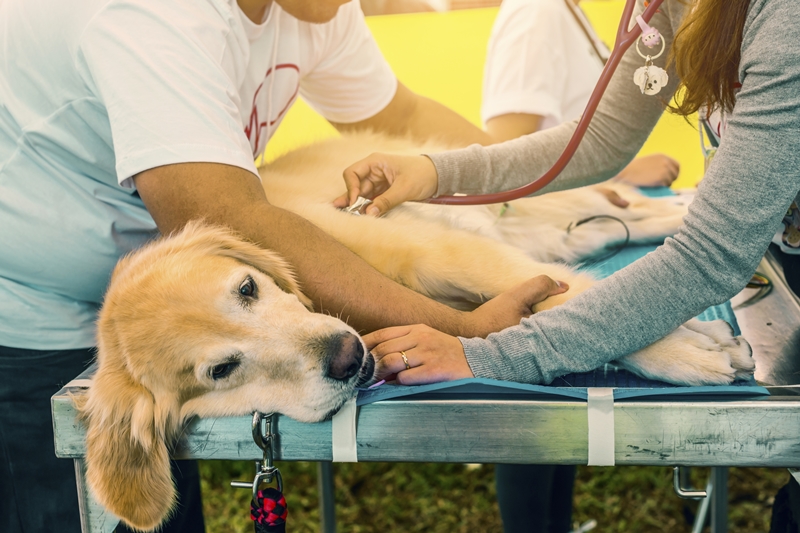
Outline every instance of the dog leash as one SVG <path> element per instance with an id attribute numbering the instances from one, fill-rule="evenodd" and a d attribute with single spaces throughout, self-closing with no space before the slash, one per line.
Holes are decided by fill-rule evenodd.
<path id="1" fill-rule="evenodd" d="M 275 413 L 263 414 L 255 411 L 252 422 L 252 434 L 256 445 L 263 450 L 263 457 L 261 461 L 256 461 L 256 475 L 252 482 L 231 481 L 231 486 L 238 488 L 248 488 L 252 490 L 251 511 L 250 517 L 254 522 L 255 533 L 285 533 L 288 510 L 286 500 L 283 494 L 283 482 L 279 469 L 273 465 L 273 455 L 275 442 L 277 435 L 273 430 L 275 423 Z M 277 487 L 268 486 L 261 489 L 262 484 L 271 484 L 274 480 Z"/>

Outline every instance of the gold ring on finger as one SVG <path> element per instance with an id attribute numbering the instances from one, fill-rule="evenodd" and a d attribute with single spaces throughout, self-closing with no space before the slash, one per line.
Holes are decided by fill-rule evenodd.
<path id="1" fill-rule="evenodd" d="M 407 370 L 411 368 L 407 356 L 405 352 L 401 350 L 400 353 L 403 360 L 406 368 Z"/>

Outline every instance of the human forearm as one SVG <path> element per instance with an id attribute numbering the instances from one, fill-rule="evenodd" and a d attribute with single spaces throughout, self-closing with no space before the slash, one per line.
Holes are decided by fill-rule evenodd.
<path id="1" fill-rule="evenodd" d="M 487 145 L 494 142 L 491 136 L 459 114 L 440 103 L 423 96 L 419 96 L 419 100 L 413 114 L 409 118 L 407 129 L 413 136 L 424 140 L 435 139 L 440 139 L 450 146 L 457 147 L 474 144 Z"/>
<path id="2" fill-rule="evenodd" d="M 548 383 L 559 375 L 590 370 L 650 345 L 710 306 L 722 303 L 742 288 L 753 271 L 763 248 L 750 255 L 748 260 L 727 251 L 714 250 L 704 256 L 696 252 L 700 246 L 687 246 L 685 240 L 673 241 L 557 308 L 534 315 L 519 325 L 482 339 L 463 339 L 465 354 L 475 376 L 534 383 Z"/>
<path id="3" fill-rule="evenodd" d="M 677 84 L 677 76 L 672 73 L 668 86 L 656 97 L 643 95 L 633 81 L 633 72 L 644 63 L 632 47 L 626 54 L 611 81 L 586 134 L 570 163 L 556 180 L 540 193 L 587 185 L 613 177 L 634 157 L 664 109 L 663 101 L 671 97 Z M 558 158 L 574 132 L 577 122 L 565 124 L 515 140 L 485 148 L 474 146 L 458 151 L 431 155 L 439 174 L 439 194 L 496 192 L 522 186 L 544 174 Z M 672 11 L 683 9 L 674 2 L 655 16 L 653 22 L 662 32 L 668 49 L 672 39 L 673 27 L 680 20 L 680 14 Z M 667 62 L 663 55 L 657 62 L 660 66 Z"/>
<path id="4" fill-rule="evenodd" d="M 662 247 L 561 306 L 524 320 L 522 324 L 484 339 L 464 339 L 465 354 L 476 376 L 547 384 L 557 375 L 589 369 L 637 350 L 657 340 L 709 306 L 726 301 L 746 284 L 800 186 L 800 177 L 797 173 L 800 138 L 797 134 L 800 76 L 795 50 L 789 45 L 776 52 L 774 43 L 765 38 L 760 52 L 765 63 L 775 57 L 783 57 L 786 65 L 778 79 L 765 69 L 754 69 L 746 76 L 721 144 L 685 220 L 685 228 Z M 776 25 L 785 17 L 761 17 Z M 758 60 L 754 45 L 748 53 Z"/>
<path id="5" fill-rule="evenodd" d="M 765 101 L 757 86 L 740 98 L 739 107 L 730 118 L 729 129 L 701 186 L 680 233 L 655 251 L 561 306 L 526 319 L 521 325 L 484 339 L 464 339 L 465 354 L 476 376 L 547 384 L 556 375 L 585 370 L 643 348 L 710 306 L 722 303 L 741 290 L 754 271 L 800 186 L 800 176 L 785 169 L 797 168 L 800 149 L 800 137 L 794 135 L 800 104 L 796 84 L 787 84 L 785 94 L 777 95 L 772 103 Z M 777 108 L 783 109 L 781 113 L 752 112 Z M 774 134 L 788 142 L 773 143 Z"/>
<path id="6" fill-rule="evenodd" d="M 165 166 L 142 173 L 135 180 L 140 193 L 162 234 L 168 234 L 182 228 L 189 220 L 200 219 L 229 227 L 247 239 L 284 256 L 295 269 L 305 294 L 312 300 L 317 310 L 339 316 L 361 331 L 370 331 L 383 327 L 403 324 L 426 323 L 444 331 L 455 333 L 469 329 L 464 314 L 426 298 L 384 277 L 361 259 L 303 218 L 269 204 L 257 179 L 250 173 L 235 167 L 202 163 Z"/>
<path id="7" fill-rule="evenodd" d="M 313 301 L 316 310 L 338 316 L 363 333 L 392 325 L 424 323 L 446 331 L 462 330 L 464 326 L 464 314 L 422 296 L 386 278 L 349 250 L 307 221 L 292 213 L 270 205 L 261 205 L 253 215 L 236 220 L 238 230 L 262 246 L 276 251 L 285 257 L 297 272 L 303 292 Z"/>
<path id="8" fill-rule="evenodd" d="M 472 312 L 460 312 L 431 300 L 388 279 L 317 227 L 299 216 L 269 204 L 257 176 L 238 167 L 206 163 L 186 163 L 159 167 L 140 173 L 134 180 L 140 195 L 162 234 L 168 234 L 182 228 L 188 221 L 197 219 L 231 228 L 245 238 L 282 255 L 295 268 L 303 291 L 313 302 L 317 310 L 338 316 L 363 332 L 396 325 L 423 323 L 454 335 L 483 336 L 517 323 L 522 318 L 529 315 L 532 305 L 536 303 L 535 294 L 524 292 L 489 301 Z"/>

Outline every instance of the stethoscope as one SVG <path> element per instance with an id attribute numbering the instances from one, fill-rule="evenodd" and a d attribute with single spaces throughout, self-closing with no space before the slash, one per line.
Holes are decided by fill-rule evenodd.
<path id="1" fill-rule="evenodd" d="M 564 169 L 574 154 L 590 123 L 599 102 L 624 54 L 643 32 L 640 24 L 634 24 L 632 29 L 627 29 L 631 20 L 636 0 L 627 0 L 618 29 L 615 45 L 593 91 L 578 125 L 566 147 L 559 158 L 545 174 L 527 185 L 507 191 L 497 193 L 473 195 L 441 196 L 427 200 L 427 203 L 455 205 L 477 205 L 509 202 L 529 195 L 543 188 L 553 181 Z M 641 16 L 645 23 L 649 22 L 664 0 L 652 0 Z"/>

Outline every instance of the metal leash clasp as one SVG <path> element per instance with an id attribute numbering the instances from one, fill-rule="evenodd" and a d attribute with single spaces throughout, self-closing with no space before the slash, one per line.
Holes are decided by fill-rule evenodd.
<path id="1" fill-rule="evenodd" d="M 282 493 L 283 489 L 282 477 L 278 468 L 273 465 L 274 446 L 277 434 L 272 431 L 275 424 L 275 413 L 265 414 L 254 412 L 252 422 L 252 431 L 253 439 L 258 447 L 263 450 L 263 457 L 261 461 L 256 461 L 256 474 L 252 482 L 232 481 L 231 486 L 237 488 L 251 488 L 253 501 L 257 501 L 258 491 L 262 483 L 269 484 L 276 480 L 278 491 Z"/>

